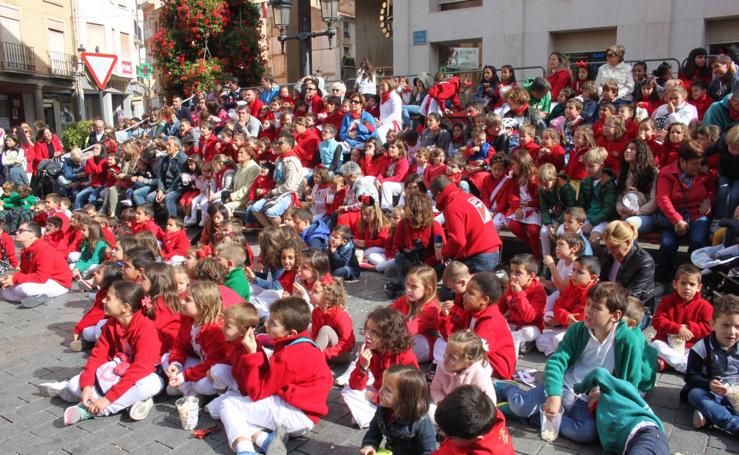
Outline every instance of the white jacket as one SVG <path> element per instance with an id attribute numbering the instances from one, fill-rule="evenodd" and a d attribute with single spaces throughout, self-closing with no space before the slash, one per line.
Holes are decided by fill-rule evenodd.
<path id="1" fill-rule="evenodd" d="M 691 121 L 698 121 L 698 113 L 696 107 L 684 101 L 683 104 L 677 107 L 676 111 L 672 113 L 668 113 L 668 104 L 664 104 L 660 106 L 653 112 L 652 117 L 655 121 L 666 116 L 664 128 L 667 130 L 672 123 L 682 123 L 689 127 Z"/>
<path id="2" fill-rule="evenodd" d="M 622 62 L 614 66 L 611 66 L 607 64 L 600 66 L 597 75 L 595 82 L 598 88 L 599 95 L 602 91 L 602 84 L 608 79 L 615 79 L 618 83 L 619 90 L 618 93 L 618 98 L 627 101 L 631 101 L 634 88 L 634 82 L 632 74 L 632 67 L 624 62 Z"/>
<path id="3" fill-rule="evenodd" d="M 388 101 L 380 104 L 380 115 L 379 120 L 384 124 L 396 121 L 402 124 L 402 100 L 399 94 L 392 90 Z"/>

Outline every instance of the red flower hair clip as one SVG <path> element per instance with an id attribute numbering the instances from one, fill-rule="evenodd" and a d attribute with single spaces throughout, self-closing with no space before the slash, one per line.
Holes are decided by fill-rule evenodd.
<path id="1" fill-rule="evenodd" d="M 375 201 L 373 197 L 368 195 L 358 197 L 359 201 L 360 202 L 364 205 L 371 206 L 375 205 Z"/>
<path id="2" fill-rule="evenodd" d="M 326 273 L 319 280 L 322 285 L 326 286 L 334 284 L 335 282 L 334 278 L 328 273 Z"/>
<path id="3" fill-rule="evenodd" d="M 147 295 L 142 298 L 141 303 L 142 308 L 146 311 L 150 310 L 152 306 L 152 302 L 151 297 Z"/>

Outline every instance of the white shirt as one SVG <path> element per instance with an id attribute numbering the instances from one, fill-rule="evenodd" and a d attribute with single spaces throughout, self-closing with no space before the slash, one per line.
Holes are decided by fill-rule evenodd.
<path id="1" fill-rule="evenodd" d="M 597 85 L 599 94 L 602 92 L 602 84 L 608 79 L 615 79 L 618 83 L 618 98 L 628 101 L 632 101 L 632 94 L 634 90 L 634 82 L 632 74 L 632 67 L 624 62 L 622 62 L 614 66 L 607 64 L 605 64 L 599 67 L 595 83 Z"/>
<path id="2" fill-rule="evenodd" d="M 655 120 L 666 116 L 664 128 L 667 130 L 672 123 L 682 123 L 689 127 L 691 121 L 698 121 L 698 113 L 696 107 L 684 101 L 683 104 L 677 107 L 674 113 L 668 113 L 668 104 L 664 104 L 660 106 L 653 112 L 652 117 Z"/>
<path id="3" fill-rule="evenodd" d="M 568 369 L 565 374 L 564 381 L 564 386 L 571 391 L 574 389 L 574 385 L 580 382 L 594 369 L 600 367 L 604 368 L 612 373 L 615 367 L 615 357 L 614 346 L 615 334 L 618 324 L 614 324 L 611 330 L 603 342 L 599 342 L 593 334 L 592 330 L 588 328 L 589 337 L 589 341 L 581 354 L 575 362 Z"/>

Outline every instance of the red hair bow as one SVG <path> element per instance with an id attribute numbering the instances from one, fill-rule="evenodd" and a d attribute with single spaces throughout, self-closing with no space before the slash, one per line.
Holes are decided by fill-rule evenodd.
<path id="1" fill-rule="evenodd" d="M 579 61 L 574 64 L 579 68 L 587 68 L 588 64 L 586 61 Z"/>
<path id="2" fill-rule="evenodd" d="M 320 283 L 325 286 L 331 285 L 335 283 L 335 281 L 332 276 L 328 273 L 325 273 L 320 279 Z"/>

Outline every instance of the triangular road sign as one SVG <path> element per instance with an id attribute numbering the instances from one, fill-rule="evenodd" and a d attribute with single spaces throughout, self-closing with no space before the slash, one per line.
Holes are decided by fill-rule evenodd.
<path id="1" fill-rule="evenodd" d="M 89 71 L 100 90 L 104 90 L 110 78 L 118 58 L 117 55 L 112 54 L 92 53 L 85 52 L 80 55 L 86 67 Z"/>

